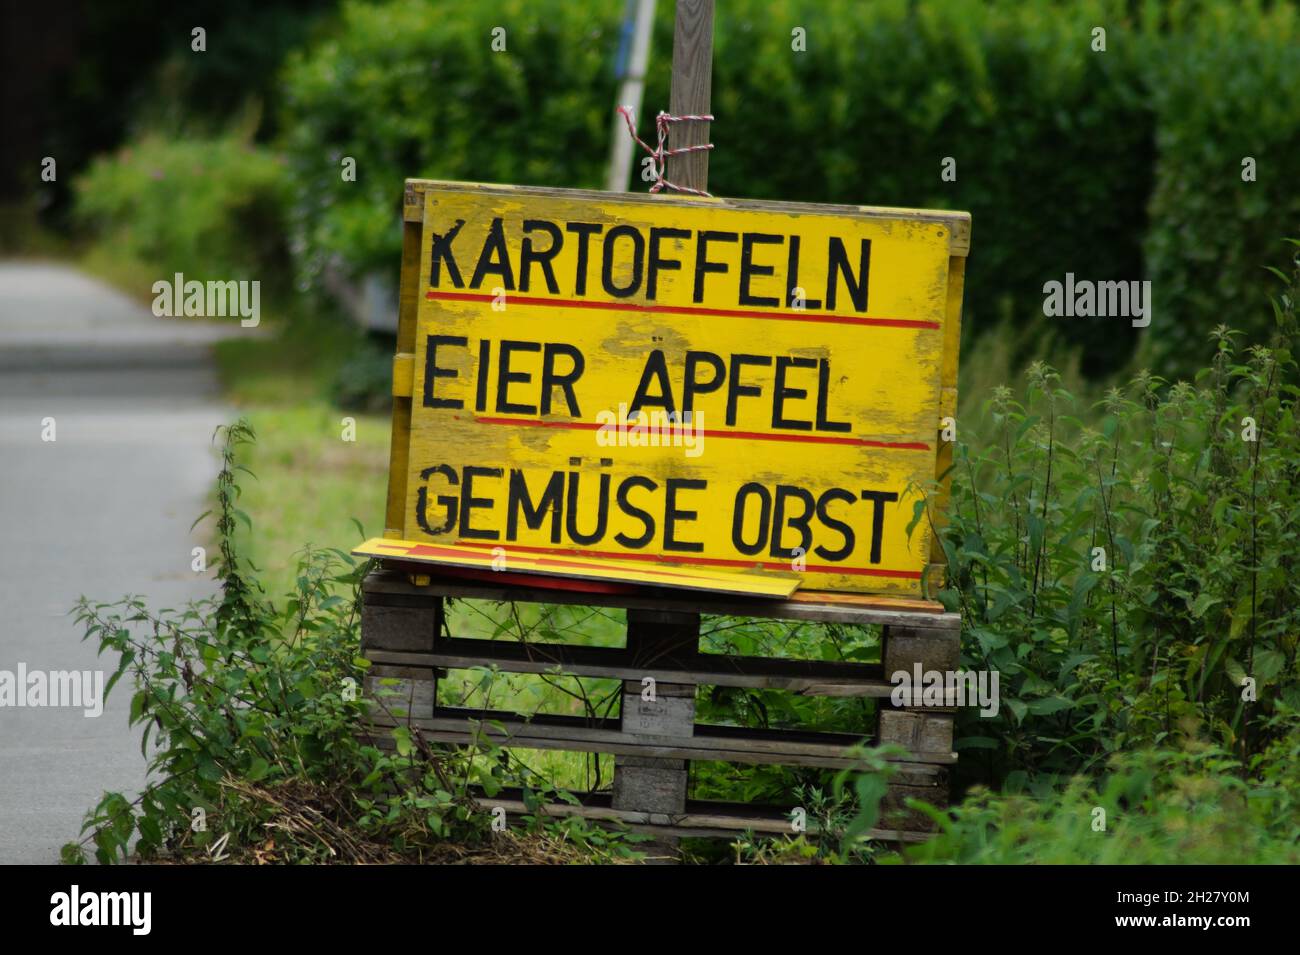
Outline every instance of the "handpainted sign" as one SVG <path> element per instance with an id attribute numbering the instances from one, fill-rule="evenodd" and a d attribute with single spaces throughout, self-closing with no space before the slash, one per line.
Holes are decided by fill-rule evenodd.
<path id="1" fill-rule="evenodd" d="M 933 490 L 947 460 L 939 422 L 954 409 L 962 275 L 970 218 L 960 213 L 654 197 L 412 181 L 408 183 L 402 303 L 394 378 L 394 434 L 386 537 L 482 546 L 519 556 L 564 555 L 715 570 L 766 570 L 799 573 L 808 589 L 918 594 L 931 558 L 931 523 L 913 520 L 916 502 Z"/>

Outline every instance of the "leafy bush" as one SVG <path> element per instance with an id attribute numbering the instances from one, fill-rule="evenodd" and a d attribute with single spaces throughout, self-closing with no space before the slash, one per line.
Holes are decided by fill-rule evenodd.
<path id="1" fill-rule="evenodd" d="M 864 839 L 864 833 L 876 825 L 890 768 L 879 749 L 861 748 L 859 768 L 841 773 L 829 793 L 806 789 L 796 792 L 798 803 L 807 808 L 818 835 L 759 840 L 743 835 L 732 846 L 737 862 L 764 864 L 800 863 L 1093 864 L 1295 864 L 1300 861 L 1300 713 L 1282 702 L 1267 726 L 1273 742 L 1246 764 L 1222 748 L 1196 739 L 1179 748 L 1146 748 L 1114 755 L 1092 776 L 1076 776 L 1060 787 L 1036 787 L 1035 791 L 1000 793 L 977 786 L 961 803 L 945 813 L 915 800 L 908 803 L 933 818 L 938 831 L 927 842 L 901 850 Z"/>
<path id="2" fill-rule="evenodd" d="M 333 376 L 332 395 L 335 404 L 342 409 L 376 413 L 387 412 L 392 406 L 392 382 L 393 346 L 388 338 L 381 343 L 371 338 L 365 338 L 358 342 L 351 354 L 342 362 Z"/>
<path id="3" fill-rule="evenodd" d="M 287 177 L 281 161 L 272 153 L 234 134 L 212 139 L 169 139 L 150 133 L 111 156 L 99 158 L 76 183 L 78 221 L 98 231 L 106 243 L 156 270 L 157 277 L 169 279 L 174 272 L 183 272 L 188 280 L 260 280 L 264 295 L 287 290 L 288 256 L 286 240 Z"/>
<path id="4" fill-rule="evenodd" d="M 1023 403 L 1003 388 L 985 403 L 986 419 L 956 452 L 952 522 L 944 538 L 951 585 L 940 597 L 964 615 L 965 667 L 1000 671 L 1002 710 L 989 720 L 963 710 L 962 767 L 992 785 L 1022 785 L 1030 773 L 1072 774 L 1100 764 L 1117 751 L 1168 743 L 1188 725 L 1246 761 L 1271 743 L 1268 719 L 1281 704 L 1300 709 L 1296 662 L 1300 628 L 1300 430 L 1297 426 L 1295 340 L 1300 261 L 1275 309 L 1278 328 L 1272 344 L 1238 354 L 1233 331 L 1216 330 L 1214 361 L 1191 382 L 1172 385 L 1145 373 L 1124 393 L 1114 389 L 1098 409 L 1095 428 L 1073 415 L 1072 399 L 1045 365 L 1033 366 Z"/>
<path id="5" fill-rule="evenodd" d="M 846 0 L 733 0 L 717 10 L 710 185 L 718 195 L 967 209 L 974 215 L 975 236 L 966 285 L 967 328 L 1041 317 L 1042 285 L 1069 272 L 1092 279 L 1153 279 L 1157 316 L 1148 336 L 1160 371 L 1188 370 L 1207 326 L 1187 317 L 1205 314 L 1258 336 L 1268 325 L 1248 294 L 1262 250 L 1292 224 L 1298 196 L 1282 172 L 1300 137 L 1297 90 L 1300 25 L 1284 5 L 1218 0 L 1137 6 L 1120 0 L 886 0 L 868 5 Z M 622 3 L 505 0 L 475 4 L 394 0 L 373 4 L 345 3 L 337 33 L 291 61 L 286 71 L 286 145 L 296 183 L 295 248 L 307 275 L 336 258 L 358 273 L 382 268 L 397 279 L 401 182 L 411 176 L 565 187 L 600 187 L 617 91 L 610 72 Z M 1084 348 L 1084 370 L 1093 375 L 1122 366 L 1138 343 L 1137 335 L 1119 342 L 1104 322 L 1059 324 L 1052 332 Z M 673 9 L 660 4 L 641 125 L 667 104 Z M 1245 154 L 1260 159 L 1260 181 L 1243 185 L 1238 161 Z M 338 164 L 345 155 L 357 159 L 357 182 L 342 182 Z M 491 50 L 491 29 L 507 29 L 507 52 Z M 807 53 L 791 51 L 793 28 L 807 30 Z M 1107 52 L 1092 51 L 1092 29 L 1107 29 Z M 944 156 L 956 159 L 956 182 L 940 180 Z M 1205 302 L 1209 311 L 1179 308 Z"/>
<path id="6" fill-rule="evenodd" d="M 1275 234 L 1283 234 L 1300 220 L 1300 190 L 1296 186 L 1296 157 L 1300 152 L 1300 9 L 1295 4 L 1241 0 L 1231 3 L 1173 2 L 1166 9 L 1161 42 L 1166 54 L 1150 57 L 1145 67 L 1156 116 L 1159 159 L 1150 210 L 1152 226 L 1144 245 L 1157 311 L 1144 342 L 1142 360 L 1167 376 L 1190 371 L 1204 327 L 1185 316 L 1213 316 L 1258 338 L 1269 327 L 1270 313 L 1255 293 L 1259 277 L 1258 263 L 1271 260 Z M 1256 181 L 1243 181 L 1243 160 L 1248 157 L 1256 161 Z"/>
<path id="7" fill-rule="evenodd" d="M 1276 308 L 1278 339 L 1236 360 L 1233 333 L 1218 332 L 1214 362 L 1194 383 L 1165 388 L 1149 375 L 1104 401 L 1095 430 L 1067 413 L 1070 399 L 1045 366 L 1034 367 L 1023 405 L 1005 391 L 990 399 L 985 433 L 958 451 L 951 526 L 944 536 L 953 586 L 940 596 L 965 614 L 964 666 L 1000 670 L 1002 711 L 993 721 L 962 711 L 961 770 L 1007 792 L 976 795 L 941 820 L 943 835 L 915 858 L 978 861 L 1294 861 L 1295 812 L 1300 803 L 1300 685 L 1295 672 L 1299 624 L 1294 577 L 1300 485 L 1293 357 L 1300 262 Z M 222 595 L 177 613 L 152 614 L 138 598 L 79 607 L 89 635 L 121 659 L 113 684 L 129 670 L 137 683 L 130 716 L 154 741 L 153 780 L 136 803 L 108 793 L 86 822 L 102 862 L 137 853 L 199 860 L 296 861 L 426 859 L 502 853 L 465 789 L 471 780 L 491 792 L 513 779 L 500 750 L 454 756 L 427 747 L 415 730 L 397 735 L 395 754 L 359 741 L 357 606 L 362 567 L 341 551 L 306 554 L 293 596 L 277 610 L 231 543 L 239 511 L 234 450 L 250 433 L 237 425 L 228 431 L 217 509 Z M 739 861 L 896 861 L 862 836 L 876 822 L 887 769 L 878 750 L 863 749 L 864 770 L 835 778 L 780 770 L 748 778 L 697 773 L 697 793 L 751 800 L 797 791 L 824 835 L 818 846 L 802 839 L 772 845 L 742 838 L 734 848 Z M 853 628 L 786 628 L 719 619 L 703 642 L 710 649 L 870 661 L 879 653 L 874 633 Z M 760 725 L 863 729 L 862 700 L 802 700 L 773 693 L 714 694 L 700 701 L 706 719 Z M 518 853 L 626 858 L 630 846 L 576 821 L 556 822 L 537 812 L 529 834 L 511 836 Z M 1093 840 L 1092 808 L 1106 808 L 1114 839 Z M 1244 417 L 1255 418 L 1257 441 L 1242 440 Z M 192 828 L 195 809 L 207 812 L 207 829 Z"/>
<path id="8" fill-rule="evenodd" d="M 999 794 L 980 789 L 948 814 L 934 814 L 941 831 L 932 840 L 905 852 L 910 861 L 1004 864 L 1298 864 L 1300 854 L 1300 723 L 1294 710 L 1277 721 L 1278 741 L 1254 762 L 1254 773 L 1244 772 L 1242 764 L 1223 749 L 1199 742 L 1181 750 L 1144 750 L 1114 757 L 1097 779 L 1075 778 L 1064 790 L 1035 797 L 1024 794 Z"/>
<path id="9" fill-rule="evenodd" d="M 305 55 L 291 56 L 286 72 L 286 145 L 295 184 L 295 247 L 305 271 L 313 276 L 335 256 L 356 273 L 385 268 L 396 279 L 401 247 L 400 215 L 403 180 L 410 176 L 574 186 L 598 183 L 603 166 L 615 87 L 609 66 L 621 2 L 574 3 L 563 0 L 506 0 L 485 4 L 403 0 L 373 5 L 353 1 L 344 3 L 337 32 Z M 344 157 L 356 159 L 356 182 L 345 182 L 339 174 Z M 506 28 L 506 53 L 492 52 L 492 29 Z"/>
<path id="10" fill-rule="evenodd" d="M 722 194 L 761 198 L 965 209 L 972 213 L 975 232 L 965 288 L 968 328 L 989 327 L 1001 318 L 1041 318 L 1042 284 L 1065 273 L 1137 278 L 1142 270 L 1140 243 L 1151 180 L 1153 118 L 1140 90 L 1135 50 L 1120 39 L 1132 27 L 1121 3 L 989 3 L 973 0 L 808 3 L 788 0 L 780 3 L 751 2 L 720 12 L 714 66 L 715 150 L 710 159 L 711 181 Z M 1073 323 L 1055 331 L 1085 348 L 1085 368 L 1092 372 L 1121 365 L 1129 353 L 1095 323 Z M 1103 22 L 1112 30 L 1111 49 L 1104 55 L 1089 50 L 1090 29 Z M 791 30 L 798 25 L 808 29 L 808 53 L 791 54 Z M 943 182 L 940 174 L 945 156 L 956 160 L 956 182 Z"/>
<path id="11" fill-rule="evenodd" d="M 895 823 L 882 808 L 889 780 L 897 767 L 890 760 L 905 755 L 905 750 L 893 745 L 875 746 L 860 744 L 851 751 L 856 765 L 835 774 L 829 786 L 799 785 L 788 790 L 806 814 L 807 833 L 776 839 L 770 837 L 758 839 L 748 832 L 743 834 L 730 845 L 737 863 L 754 864 L 822 863 L 836 864 L 874 862 L 893 858 L 884 844 L 869 838 L 868 833 L 878 825 L 888 829 Z"/>
<path id="12" fill-rule="evenodd" d="M 1300 430 L 1297 426 L 1296 302 L 1300 299 L 1300 255 L 1276 304 L 1274 341 L 1239 353 L 1238 334 L 1222 328 L 1215 332 L 1213 362 L 1190 382 L 1171 385 L 1147 373 L 1090 409 L 1077 407 L 1050 367 L 1034 365 L 1023 398 L 1002 387 L 984 403 L 983 420 L 966 419 L 955 457 L 949 523 L 942 537 L 949 566 L 949 585 L 938 597 L 963 615 L 963 668 L 999 672 L 1000 710 L 986 719 L 974 707 L 958 711 L 959 791 L 975 781 L 999 789 L 1041 791 L 1077 774 L 1101 771 L 1115 754 L 1209 740 L 1245 765 L 1277 742 L 1275 714 L 1300 707 L 1300 588 L 1294 564 L 1300 552 Z M 719 620 L 703 640 L 706 648 L 728 652 L 866 661 L 879 659 L 875 635 L 859 629 Z M 699 709 L 709 720 L 763 726 L 804 726 L 860 733 L 871 723 L 863 700 L 810 700 L 770 691 L 716 690 L 700 700 Z M 781 799 L 798 785 L 824 785 L 825 774 L 766 768 L 745 774 L 713 770 L 695 774 L 705 793 L 749 800 Z"/>

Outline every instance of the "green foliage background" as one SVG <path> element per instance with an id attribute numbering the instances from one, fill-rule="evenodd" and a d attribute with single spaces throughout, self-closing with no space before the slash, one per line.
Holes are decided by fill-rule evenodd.
<path id="1" fill-rule="evenodd" d="M 121 254 L 149 264 L 169 281 L 173 272 L 188 273 L 188 278 L 234 280 L 256 279 L 268 286 L 268 292 L 283 292 L 289 287 L 290 262 L 285 238 L 287 202 L 290 194 L 281 158 L 251 143 L 249 134 L 230 133 L 215 137 L 171 141 L 156 135 L 146 136 L 113 154 L 98 157 L 77 183 L 76 220 L 95 229 Z"/>
<path id="2" fill-rule="evenodd" d="M 992 328 L 999 319 L 1038 320 L 1044 281 L 1064 276 L 1153 280 L 1157 319 L 1142 341 L 1142 359 L 1169 377 L 1194 370 L 1211 318 L 1253 333 L 1266 331 L 1271 319 L 1248 289 L 1276 238 L 1289 232 L 1300 210 L 1292 169 L 1300 143 L 1300 19 L 1293 5 L 1252 0 L 1130 3 L 1119 0 L 881 0 L 731 0 L 718 10 L 715 36 L 711 189 L 727 196 L 966 209 L 974 215 L 974 245 L 967 278 L 967 329 Z M 401 180 L 409 176 L 568 187 L 600 187 L 617 89 L 611 69 L 622 5 L 618 0 L 463 3 L 392 0 L 378 4 L 345 2 L 333 36 L 291 57 L 284 75 L 285 141 L 295 184 L 296 251 L 309 276 L 330 256 L 359 271 L 397 271 Z M 1124 366 L 1138 337 L 1118 339 L 1104 321 L 1057 325 L 1054 332 L 1083 348 L 1083 370 L 1094 376 Z M 643 118 L 667 104 L 672 5 L 660 3 Z M 358 182 L 341 182 L 339 160 L 357 158 Z M 494 54 L 489 43 L 495 25 L 507 29 L 507 52 Z M 1258 160 L 1258 182 L 1241 181 L 1242 157 Z M 941 160 L 957 159 L 957 182 L 940 181 Z M 791 30 L 807 30 L 807 53 L 791 52 Z M 1090 48 L 1096 26 L 1106 27 L 1106 52 Z"/>

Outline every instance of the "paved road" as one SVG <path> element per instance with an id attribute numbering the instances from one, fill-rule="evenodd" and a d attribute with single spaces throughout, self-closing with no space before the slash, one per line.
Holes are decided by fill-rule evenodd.
<path id="1" fill-rule="evenodd" d="M 175 606 L 211 590 L 212 582 L 190 570 L 191 548 L 200 544 L 188 527 L 205 506 L 218 463 L 211 442 L 212 430 L 233 416 L 221 403 L 210 359 L 210 341 L 238 329 L 237 319 L 206 327 L 189 320 L 158 319 L 142 306 L 64 266 L 0 262 L 0 683 L 7 672 L 112 669 L 112 660 L 99 661 L 67 612 L 79 595 L 110 601 L 127 593 L 146 594 L 152 607 Z M 80 709 L 0 706 L 0 862 L 54 862 L 61 845 L 77 836 L 85 813 L 106 789 L 136 794 L 145 776 L 138 735 L 126 725 L 130 690 L 124 680 L 99 717 L 87 718 Z M 41 440 L 45 418 L 55 419 L 55 442 Z"/>

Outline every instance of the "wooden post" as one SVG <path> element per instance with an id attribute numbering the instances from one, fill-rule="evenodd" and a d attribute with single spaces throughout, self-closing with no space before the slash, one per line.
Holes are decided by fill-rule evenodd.
<path id="1" fill-rule="evenodd" d="M 677 0 L 676 9 L 670 101 L 670 112 L 675 115 L 710 113 L 711 106 L 711 82 L 714 0 Z M 701 150 L 668 158 L 665 171 L 666 179 L 678 185 L 703 191 L 707 190 L 709 151 Z M 706 144 L 709 140 L 710 124 L 702 120 L 671 124 L 668 141 L 669 148 Z"/>
<path id="2" fill-rule="evenodd" d="M 675 115 L 706 114 L 710 111 L 714 0 L 677 0 L 669 112 Z M 662 819 L 685 811 L 688 768 L 685 760 L 616 756 L 612 803 L 614 808 L 649 813 Z M 645 736 L 690 736 L 693 732 L 695 686 L 691 684 L 661 684 L 655 688 L 655 703 L 644 702 L 642 685 L 637 681 L 625 681 L 622 702 L 622 732 Z M 698 644 L 699 615 L 628 610 L 628 647 L 636 657 L 645 660 L 688 642 L 693 650 Z M 708 150 L 668 157 L 665 173 L 668 180 L 690 189 L 707 190 Z M 667 145 L 671 148 L 708 143 L 710 123 L 700 121 L 672 124 Z M 653 860 L 666 861 L 675 855 L 678 839 L 667 835 L 644 847 Z"/>

